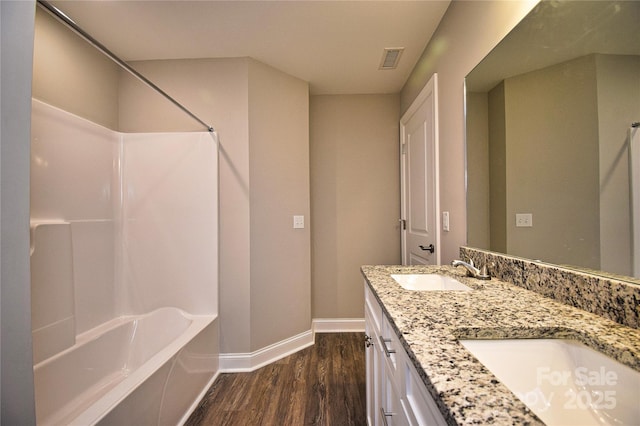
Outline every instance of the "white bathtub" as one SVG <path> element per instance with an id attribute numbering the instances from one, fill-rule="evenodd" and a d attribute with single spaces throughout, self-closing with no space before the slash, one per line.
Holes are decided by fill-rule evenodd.
<path id="1" fill-rule="evenodd" d="M 98 423 L 106 425 L 173 425 L 183 423 L 213 380 L 218 372 L 217 327 L 215 316 L 191 316 L 176 308 L 162 308 L 142 316 L 118 318 L 79 336 L 74 346 L 34 366 L 37 424 L 42 425 L 92 425 Z"/>

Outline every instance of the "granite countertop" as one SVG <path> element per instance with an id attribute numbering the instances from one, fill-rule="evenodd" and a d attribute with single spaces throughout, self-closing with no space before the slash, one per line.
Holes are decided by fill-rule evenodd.
<path id="1" fill-rule="evenodd" d="M 579 341 L 640 372 L 640 330 L 624 326 L 594 314 L 560 303 L 536 293 L 497 279 L 486 281 L 466 277 L 464 268 L 454 268 L 449 266 L 362 266 L 361 270 L 368 284 L 380 302 L 394 329 L 430 393 L 449 424 L 543 424 L 540 420 L 508 389 L 457 341 L 462 338 L 500 339 L 509 338 L 569 338 Z M 453 277 L 477 291 L 407 291 L 394 281 L 389 274 L 437 273 Z"/>

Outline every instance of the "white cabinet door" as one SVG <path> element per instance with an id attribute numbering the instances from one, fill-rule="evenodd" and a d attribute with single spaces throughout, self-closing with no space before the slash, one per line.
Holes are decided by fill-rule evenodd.
<path id="1" fill-rule="evenodd" d="M 380 424 L 384 426 L 408 426 L 409 424 L 405 411 L 403 409 L 401 402 L 400 392 L 397 385 L 397 379 L 388 362 L 385 362 L 383 370 L 384 370 L 384 376 L 382 384 L 382 398 L 379 410 Z"/>

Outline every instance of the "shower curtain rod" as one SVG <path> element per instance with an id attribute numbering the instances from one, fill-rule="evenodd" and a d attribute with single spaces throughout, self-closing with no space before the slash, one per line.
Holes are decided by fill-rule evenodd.
<path id="1" fill-rule="evenodd" d="M 37 4 L 46 10 L 99 50 L 118 65 L 125 70 L 148 86 L 153 89 L 195 120 L 207 128 L 208 132 L 213 132 L 214 128 L 206 123 L 148 79 L 134 69 L 107 48 L 86 32 L 62 12 L 45 0 L 37 0 Z"/>

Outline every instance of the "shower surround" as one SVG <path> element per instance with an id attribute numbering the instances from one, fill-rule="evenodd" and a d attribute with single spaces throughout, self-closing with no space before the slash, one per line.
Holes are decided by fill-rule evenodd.
<path id="1" fill-rule="evenodd" d="M 181 424 L 218 373 L 218 346 L 217 141 L 215 133 L 164 133 L 126 134 L 115 132 L 34 99 L 32 117 L 31 176 L 31 228 L 32 324 L 37 424 L 121 424 L 122 419 L 147 424 Z"/>

